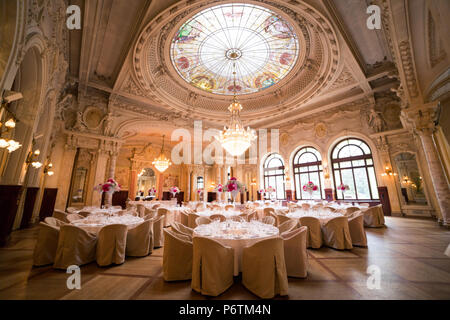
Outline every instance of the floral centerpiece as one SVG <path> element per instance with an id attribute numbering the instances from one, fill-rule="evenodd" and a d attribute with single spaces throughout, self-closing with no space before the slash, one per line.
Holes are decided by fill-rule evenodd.
<path id="1" fill-rule="evenodd" d="M 108 179 L 106 183 L 97 185 L 98 186 L 94 187 L 94 190 L 99 192 L 102 193 L 112 194 L 116 192 L 119 192 L 121 188 L 120 184 L 113 179 Z"/>
<path id="2" fill-rule="evenodd" d="M 245 185 L 241 182 L 237 180 L 237 179 L 233 177 L 227 182 L 224 188 L 224 191 L 229 192 L 231 193 L 233 200 L 234 203 L 236 198 L 236 197 L 238 193 L 243 192 L 244 192 L 247 190 Z"/>
<path id="3" fill-rule="evenodd" d="M 149 195 L 153 197 L 153 195 L 154 197 L 157 191 L 155 187 L 151 187 L 153 188 L 150 188 L 148 192 L 149 192 Z"/>
<path id="4" fill-rule="evenodd" d="M 318 190 L 318 186 L 317 186 L 312 182 L 311 181 L 309 182 L 303 186 L 303 191 L 308 192 L 310 196 L 310 198 L 312 198 L 312 194 L 313 192 Z"/>
<path id="5" fill-rule="evenodd" d="M 204 191 L 203 189 L 197 189 L 197 191 L 199 202 L 201 200 L 202 196 L 202 195 Z"/>
<path id="6" fill-rule="evenodd" d="M 267 189 L 268 194 L 269 192 L 269 196 L 271 199 L 274 198 L 274 197 L 276 190 L 274 187 L 270 186 Z"/>
<path id="7" fill-rule="evenodd" d="M 178 194 L 180 192 L 179 188 L 175 186 L 176 187 L 171 187 L 169 190 L 173 197 L 174 199 L 177 193 Z"/>
<path id="8" fill-rule="evenodd" d="M 337 191 L 338 190 L 342 192 L 342 198 L 345 199 L 345 192 L 351 189 L 350 188 L 349 186 L 342 183 L 337 187 Z"/>
<path id="9" fill-rule="evenodd" d="M 220 193 L 224 192 L 224 188 L 222 184 L 218 184 L 214 190 L 216 192 L 220 194 Z"/>

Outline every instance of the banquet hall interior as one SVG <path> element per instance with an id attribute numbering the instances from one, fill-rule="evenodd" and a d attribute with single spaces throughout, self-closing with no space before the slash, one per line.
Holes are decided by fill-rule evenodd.
<path id="1" fill-rule="evenodd" d="M 450 32 L 447 19 L 450 15 L 449 0 L 0 0 L 0 300 L 245 300 L 262 299 L 299 300 L 450 299 Z"/>

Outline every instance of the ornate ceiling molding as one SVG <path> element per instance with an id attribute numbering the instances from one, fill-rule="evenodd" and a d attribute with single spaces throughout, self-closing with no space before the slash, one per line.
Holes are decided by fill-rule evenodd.
<path id="1" fill-rule="evenodd" d="M 181 112 L 188 112 L 192 117 L 214 121 L 226 121 L 228 114 L 229 98 L 204 92 L 186 83 L 177 73 L 172 65 L 169 55 L 171 41 L 183 22 L 205 8 L 223 2 L 219 1 L 195 1 L 184 0 L 164 11 L 146 26 L 138 39 L 133 55 L 133 76 L 137 83 L 125 83 L 123 91 L 136 95 L 146 97 L 160 103 L 170 111 Z M 243 119 L 258 120 L 298 109 L 301 105 L 319 94 L 335 77 L 340 57 L 340 53 L 336 35 L 327 19 L 315 9 L 302 2 L 296 1 L 284 2 L 264 0 L 258 1 L 242 1 L 265 6 L 279 14 L 293 25 L 298 35 L 301 51 L 297 64 L 287 77 L 278 84 L 261 92 L 239 97 L 241 102 L 245 107 L 245 111 L 242 115 Z M 282 102 L 284 108 L 279 108 Z"/>

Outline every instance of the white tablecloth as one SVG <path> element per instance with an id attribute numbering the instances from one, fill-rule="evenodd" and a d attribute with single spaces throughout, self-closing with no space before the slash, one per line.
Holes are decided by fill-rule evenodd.
<path id="1" fill-rule="evenodd" d="M 84 212 L 88 212 L 92 215 L 105 215 L 103 214 L 109 215 L 113 215 L 123 210 L 121 209 L 112 208 L 104 209 L 93 207 L 85 207 L 85 208 L 77 210 L 74 211 L 74 213 Z"/>
<path id="2" fill-rule="evenodd" d="M 87 231 L 94 233 L 98 233 L 103 226 L 114 224 L 123 224 L 127 225 L 128 229 L 134 228 L 145 220 L 142 218 L 130 215 L 117 216 L 95 215 L 89 217 L 72 222 L 72 225 L 82 228 Z"/>
<path id="3" fill-rule="evenodd" d="M 293 218 L 298 219 L 302 217 L 313 217 L 319 219 L 320 223 L 324 224 L 330 220 L 330 219 L 343 216 L 341 213 L 337 212 L 332 212 L 328 210 L 311 210 L 297 209 L 292 212 L 288 213 L 286 216 L 290 218 Z"/>
<path id="4" fill-rule="evenodd" d="M 223 245 L 234 249 L 234 275 L 238 276 L 242 265 L 241 261 L 243 248 L 250 246 L 259 241 L 270 238 L 278 237 L 280 231 L 276 227 L 256 221 L 250 222 L 243 222 L 228 221 L 224 222 L 213 222 L 209 224 L 201 225 L 194 229 L 194 237 L 197 236 L 205 237 L 213 239 L 219 242 Z"/>

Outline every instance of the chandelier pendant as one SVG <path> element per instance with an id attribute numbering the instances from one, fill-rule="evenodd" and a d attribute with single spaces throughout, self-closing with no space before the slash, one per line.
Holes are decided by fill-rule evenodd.
<path id="1" fill-rule="evenodd" d="M 164 154 L 164 140 L 165 136 L 163 134 L 163 141 L 162 148 L 160 154 L 152 163 L 155 168 L 161 173 L 162 173 L 168 169 L 170 167 L 171 163 L 169 159 L 168 160 Z"/>
<path id="2" fill-rule="evenodd" d="M 246 152 L 250 147 L 252 143 L 257 137 L 255 130 L 254 130 L 249 127 L 245 129 L 240 118 L 240 113 L 243 109 L 242 105 L 237 101 L 236 92 L 235 93 L 232 102 L 228 109 L 231 113 L 231 118 L 230 125 L 228 128 L 225 126 L 223 131 L 219 135 L 215 137 L 220 143 L 225 150 L 230 154 L 235 157 L 240 156 Z M 234 80 L 234 90 L 236 90 L 236 80 Z M 232 73 L 236 76 L 236 71 Z"/>

